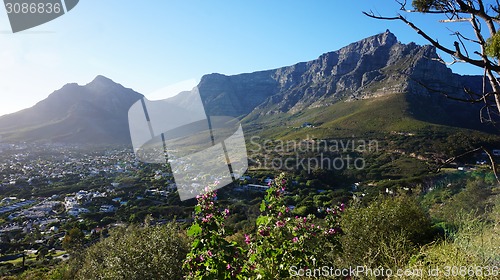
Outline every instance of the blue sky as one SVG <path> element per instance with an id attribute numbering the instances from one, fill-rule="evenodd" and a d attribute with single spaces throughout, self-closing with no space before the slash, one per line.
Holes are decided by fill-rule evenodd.
<path id="1" fill-rule="evenodd" d="M 375 1 L 363 0 L 348 1 L 330 0 L 276 0 L 272 1 L 256 0 L 227 1 L 217 0 L 163 0 L 136 1 L 126 0 L 82 0 L 75 8 L 65 15 L 45 24 L 26 31 L 12 34 L 5 9 L 0 7 L 0 92 L 2 99 L 0 106 L 0 115 L 26 108 L 45 98 L 53 91 L 70 82 L 86 84 L 99 74 L 106 76 L 145 95 L 160 99 L 166 92 L 161 90 L 168 86 L 169 91 L 193 87 L 203 74 L 212 73 L 235 74 L 275 68 L 314 59 L 323 53 L 336 50 L 350 43 L 389 29 L 404 43 L 413 42 L 427 44 L 415 32 L 401 22 L 378 21 L 364 16 L 361 11 L 373 10 L 389 16 L 397 14 L 399 6 L 392 0 Z M 435 16 L 421 16 L 413 14 L 407 16 L 429 30 L 432 37 L 440 38 L 440 42 L 451 41 L 450 30 L 463 28 L 467 23 L 439 24 Z M 480 70 L 459 66 L 453 68 L 456 73 L 480 74 Z"/>

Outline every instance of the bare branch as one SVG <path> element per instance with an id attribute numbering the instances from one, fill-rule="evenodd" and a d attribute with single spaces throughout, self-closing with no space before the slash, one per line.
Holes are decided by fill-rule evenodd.
<path id="1" fill-rule="evenodd" d="M 470 20 L 466 18 L 460 18 L 458 19 L 453 19 L 443 20 L 439 20 L 440 23 L 451 23 L 462 22 L 466 22 Z"/>
<path id="2" fill-rule="evenodd" d="M 404 0 L 405 1 L 396 0 L 396 1 L 400 6 L 400 10 L 404 10 L 402 11 L 406 10 L 406 2 L 408 1 Z"/>
<path id="3" fill-rule="evenodd" d="M 461 102 L 475 104 L 485 102 L 486 98 L 490 96 L 495 94 L 494 92 L 490 92 L 483 94 L 479 94 L 474 92 L 468 88 L 464 87 L 465 88 L 457 88 L 457 90 L 463 90 L 463 92 L 467 94 L 470 98 L 469 99 L 461 98 L 449 95 L 447 92 L 444 92 L 430 87 L 424 83 L 415 79 L 411 77 L 409 77 L 412 81 L 416 82 L 419 85 L 423 87 L 430 92 L 438 93 L 451 100 L 459 101 Z"/>
<path id="4" fill-rule="evenodd" d="M 465 52 L 467 57 L 469 57 L 469 54 L 467 48 L 464 43 L 462 39 L 463 35 L 462 37 L 459 32 L 455 32 L 454 35 L 456 35 L 457 39 L 460 43 Z"/>
<path id="5" fill-rule="evenodd" d="M 463 157 L 472 153 L 479 151 L 483 149 L 483 147 L 479 147 L 474 149 L 473 149 L 461 154 L 457 156 L 452 157 L 443 162 L 441 166 L 439 168 L 438 166 L 438 171 L 443 167 L 448 164 L 454 161 L 459 158 Z"/>
<path id="6" fill-rule="evenodd" d="M 495 177 L 498 183 L 500 184 L 500 180 L 498 175 L 495 161 L 490 152 L 486 149 L 482 147 L 481 147 L 483 151 L 487 154 L 490 160 L 491 166 Z"/>
<path id="7" fill-rule="evenodd" d="M 457 36 L 457 39 L 461 41 L 464 40 L 467 41 L 478 44 L 480 44 L 481 43 L 477 40 L 475 40 L 465 36 L 461 33 L 457 31 L 453 31 L 449 29 L 447 29 L 453 32 L 453 34 L 451 34 Z M 463 43 L 461 42 L 462 44 L 463 46 Z M 465 49 L 465 46 L 464 47 Z"/>
<path id="8" fill-rule="evenodd" d="M 465 152 L 459 155 L 449 158 L 436 168 L 436 172 L 438 172 L 446 165 L 460 158 L 468 155 L 482 150 L 485 154 L 486 153 L 489 158 L 492 169 L 497 182 L 498 183 L 500 184 L 500 179 L 497 172 L 496 163 L 490 152 L 482 146 Z"/>

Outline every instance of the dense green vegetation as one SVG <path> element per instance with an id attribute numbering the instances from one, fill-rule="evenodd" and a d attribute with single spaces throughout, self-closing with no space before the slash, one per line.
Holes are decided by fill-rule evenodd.
<path id="1" fill-rule="evenodd" d="M 304 204 L 328 206 L 330 210 L 299 213 L 299 207 L 292 210 L 287 206 L 293 196 L 286 191 L 293 192 L 294 186 L 282 176 L 278 178 L 263 199 L 254 222 L 243 227 L 234 227 L 238 222 L 231 217 L 240 215 L 242 205 L 236 206 L 227 203 L 222 193 L 216 201 L 212 192 L 199 198 L 194 222 L 190 228 L 182 229 L 174 221 L 163 225 L 154 225 L 150 217 L 143 224 L 116 228 L 109 232 L 110 236 L 73 255 L 70 260 L 50 267 L 28 270 L 14 279 L 141 279 L 147 274 L 149 279 L 181 279 L 183 274 L 195 279 L 254 279 L 260 274 L 266 279 L 283 279 L 308 273 L 308 268 L 361 266 L 374 269 L 381 268 L 425 279 L 435 279 L 434 275 L 427 274 L 438 269 L 439 278 L 446 278 L 447 273 L 457 275 L 468 273 L 478 279 L 497 279 L 500 253 L 497 249 L 500 245 L 500 190 L 492 184 L 484 173 L 472 173 L 437 177 L 428 190 L 410 193 L 401 190 L 391 195 L 382 192 L 351 201 L 344 211 L 337 200 L 327 200 L 328 194 L 306 196 Z M 67 241 L 67 250 L 78 248 L 80 243 Z M 368 274 L 357 274 L 360 279 L 376 279 Z M 78 231 L 70 235 L 78 240 Z"/>

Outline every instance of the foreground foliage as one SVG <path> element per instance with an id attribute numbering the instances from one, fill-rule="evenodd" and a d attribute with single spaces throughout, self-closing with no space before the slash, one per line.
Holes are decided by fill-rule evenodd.
<path id="1" fill-rule="evenodd" d="M 89 248 L 84 255 L 84 262 L 81 268 L 76 275 L 78 279 L 181 279 L 183 274 L 181 269 L 182 261 L 185 257 L 187 253 L 187 244 L 185 236 L 182 235 L 176 225 L 171 223 L 163 226 L 149 226 L 143 227 L 131 226 L 127 228 L 118 228 L 107 238 Z"/>
<path id="2" fill-rule="evenodd" d="M 344 254 L 341 260 L 344 267 L 355 266 L 363 264 L 369 267 L 382 267 L 394 269 L 404 267 L 412 255 L 417 252 L 419 246 L 431 240 L 432 236 L 432 226 L 430 217 L 414 198 L 406 196 L 381 197 L 367 206 L 357 206 L 347 209 L 342 218 L 341 227 L 344 232 L 341 238 L 341 242 Z"/>
<path id="3" fill-rule="evenodd" d="M 231 212 L 220 205 L 216 192 L 209 189 L 198 197 L 198 203 L 194 209 L 194 221 L 187 231 L 188 235 L 174 222 L 153 227 L 147 219 L 144 226 L 133 225 L 112 230 L 110 236 L 91 246 L 55 268 L 33 269 L 19 275 L 18 279 L 291 279 L 307 279 L 307 271 L 325 266 L 339 268 L 354 266 L 391 269 L 395 272 L 399 269 L 420 273 L 407 278 L 430 279 L 446 279 L 446 272 L 454 268 L 458 278 L 460 273 L 472 273 L 474 279 L 496 279 L 500 262 L 500 205 L 499 190 L 491 187 L 479 178 L 459 186 L 457 190 L 449 191 L 450 184 L 420 195 L 397 194 L 393 195 L 382 194 L 372 201 L 363 200 L 344 209 L 344 205 L 324 209 L 313 215 L 299 216 L 286 204 L 288 181 L 283 174 L 274 180 L 261 204 L 260 211 L 254 226 L 233 234 L 227 225 Z M 355 279 L 376 279 L 369 275 L 355 275 Z M 332 279 L 324 275 L 315 274 L 317 279 Z M 440 275 L 428 275 L 438 267 Z M 74 239 L 80 235 L 74 231 Z M 428 203 L 435 200 L 440 202 Z"/>

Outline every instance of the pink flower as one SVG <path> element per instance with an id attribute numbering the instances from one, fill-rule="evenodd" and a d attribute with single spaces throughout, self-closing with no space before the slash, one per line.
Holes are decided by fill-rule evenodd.
<path id="1" fill-rule="evenodd" d="M 251 240 L 249 235 L 245 234 L 245 242 L 246 244 L 250 244 Z"/>
<path id="2" fill-rule="evenodd" d="M 292 240 L 293 242 L 294 243 L 298 242 L 298 237 L 294 237 Z"/>
<path id="3" fill-rule="evenodd" d="M 270 234 L 266 231 L 268 230 L 264 230 L 262 229 L 258 231 L 261 236 L 267 236 Z"/>
<path id="4" fill-rule="evenodd" d="M 283 227 L 285 224 L 285 222 L 281 221 L 277 221 L 276 224 L 277 227 Z"/>
<path id="5" fill-rule="evenodd" d="M 332 235 L 336 233 L 336 230 L 334 228 L 330 228 L 326 233 L 330 235 Z"/>
<path id="6" fill-rule="evenodd" d="M 213 256 L 212 252 L 210 251 L 211 250 L 207 251 L 208 256 L 211 257 Z"/>
<path id="7" fill-rule="evenodd" d="M 226 208 L 224 211 L 225 215 L 229 215 L 229 209 Z"/>
<path id="8" fill-rule="evenodd" d="M 226 265 L 227 270 L 231 269 L 231 266 L 228 262 L 227 267 Z"/>

